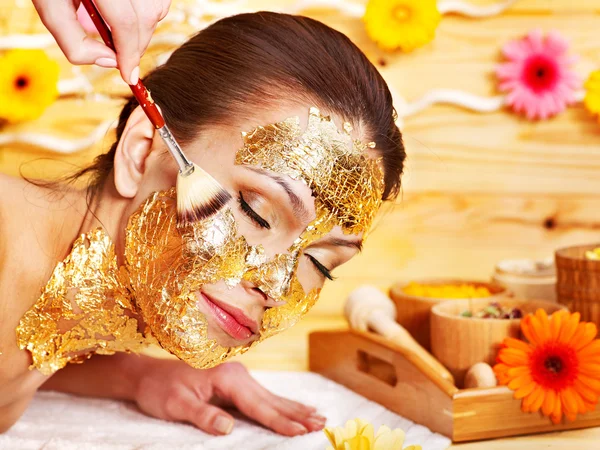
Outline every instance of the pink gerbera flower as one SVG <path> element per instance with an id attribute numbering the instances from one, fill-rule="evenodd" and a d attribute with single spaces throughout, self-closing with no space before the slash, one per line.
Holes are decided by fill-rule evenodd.
<path id="1" fill-rule="evenodd" d="M 524 113 L 528 119 L 545 119 L 563 111 L 567 105 L 574 103 L 576 99 L 576 91 L 581 88 L 582 80 L 569 68 L 578 58 L 568 54 L 568 42 L 556 32 L 549 32 L 545 38 L 540 31 L 532 31 L 524 38 L 507 43 L 501 51 L 508 61 L 498 67 L 496 73 L 500 83 L 498 88 L 503 92 L 507 92 L 506 102 L 516 113 Z"/>

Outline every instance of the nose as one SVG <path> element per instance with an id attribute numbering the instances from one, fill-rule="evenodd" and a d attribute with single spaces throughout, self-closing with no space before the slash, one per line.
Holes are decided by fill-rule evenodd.
<path id="1" fill-rule="evenodd" d="M 277 301 L 271 298 L 264 292 L 260 288 L 255 286 L 255 284 L 248 280 L 242 278 L 240 284 L 244 289 L 252 298 L 257 300 L 265 307 L 271 307 L 280 306 L 286 302 Z"/>

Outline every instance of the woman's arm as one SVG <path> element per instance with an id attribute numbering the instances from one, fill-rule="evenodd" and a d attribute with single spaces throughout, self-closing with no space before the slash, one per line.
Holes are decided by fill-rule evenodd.
<path id="1" fill-rule="evenodd" d="M 106 398 L 135 401 L 135 397 L 144 366 L 147 362 L 148 357 L 123 353 L 118 353 L 112 356 L 106 356 L 96 355 L 82 364 L 69 364 L 63 369 L 58 371 L 43 384 L 40 389 L 57 391 L 84 396 Z"/>
<path id="2" fill-rule="evenodd" d="M 230 414 L 209 402 L 215 397 L 219 399 L 221 404 L 234 406 L 249 417 L 283 435 L 293 436 L 321 430 L 325 423 L 325 418 L 317 414 L 315 409 L 273 394 L 268 391 L 252 378 L 246 369 L 239 363 L 225 363 L 211 369 L 201 370 L 193 368 L 178 360 L 158 359 L 130 354 L 119 353 L 113 356 L 95 356 L 82 364 L 71 364 L 56 373 L 41 388 L 85 396 L 111 398 L 134 401 L 142 411 L 149 415 L 165 420 L 191 423 L 211 434 L 228 434 L 233 429 L 234 419 Z"/>

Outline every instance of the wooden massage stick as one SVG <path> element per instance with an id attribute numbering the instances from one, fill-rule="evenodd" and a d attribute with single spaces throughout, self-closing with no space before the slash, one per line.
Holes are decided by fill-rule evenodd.
<path id="1" fill-rule="evenodd" d="M 432 355 L 416 341 L 406 329 L 396 322 L 396 309 L 394 303 L 378 289 L 372 286 L 365 285 L 358 288 L 349 295 L 345 305 L 344 312 L 352 328 L 362 331 L 370 329 L 397 345 L 413 353 L 442 378 L 454 384 L 454 379 L 450 372 Z"/>

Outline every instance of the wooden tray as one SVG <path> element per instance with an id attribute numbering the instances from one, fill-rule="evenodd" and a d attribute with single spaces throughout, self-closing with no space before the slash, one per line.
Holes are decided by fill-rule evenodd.
<path id="1" fill-rule="evenodd" d="M 450 438 L 455 442 L 600 426 L 600 405 L 594 411 L 577 417 L 576 421 L 553 425 L 548 418 L 539 413 L 523 413 L 520 408 L 521 401 L 513 398 L 513 392 L 506 387 L 459 389 L 429 370 L 415 355 L 372 333 L 351 330 L 347 331 L 328 331 L 311 333 L 309 340 L 309 366 L 311 370 L 331 379 L 413 421 Z"/>

